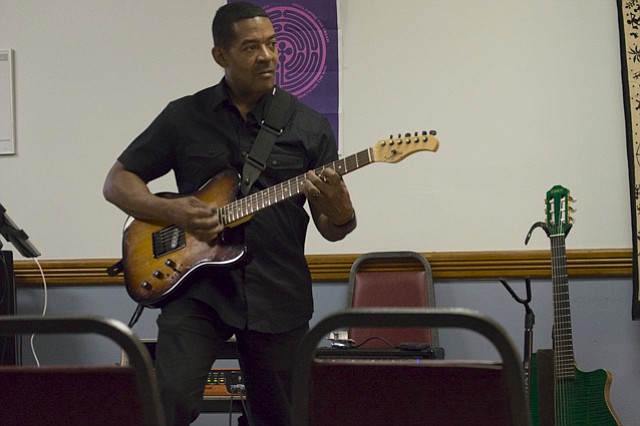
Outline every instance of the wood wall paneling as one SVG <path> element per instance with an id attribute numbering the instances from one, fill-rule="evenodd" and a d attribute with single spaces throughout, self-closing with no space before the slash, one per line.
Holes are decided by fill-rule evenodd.
<path id="1" fill-rule="evenodd" d="M 454 280 L 478 280 L 504 278 L 550 278 L 551 261 L 548 249 L 538 251 L 494 251 L 472 252 L 429 252 L 421 253 L 430 261 L 435 281 Z M 630 278 L 632 274 L 632 249 L 581 249 L 567 251 L 568 276 L 575 278 L 612 277 Z M 123 285 L 123 276 L 109 277 L 105 269 L 115 263 L 118 259 L 67 259 L 65 260 L 40 260 L 48 284 L 61 286 L 80 285 Z M 307 257 L 314 282 L 343 282 L 348 280 L 350 267 L 359 254 L 307 255 Z M 17 285 L 37 285 L 42 283 L 40 271 L 33 260 L 19 260 L 14 263 Z M 409 264 L 391 263 L 372 268 L 376 270 L 398 270 L 414 268 Z"/>

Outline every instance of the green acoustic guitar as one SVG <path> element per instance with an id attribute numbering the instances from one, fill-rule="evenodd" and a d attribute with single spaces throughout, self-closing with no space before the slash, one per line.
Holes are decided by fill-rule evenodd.
<path id="1" fill-rule="evenodd" d="M 567 189 L 558 185 L 548 190 L 546 198 L 546 223 L 541 225 L 545 230 L 551 241 L 554 326 L 553 330 L 554 390 L 555 426 L 574 426 L 589 425 L 596 426 L 619 425 L 619 421 L 610 404 L 609 395 L 611 374 L 602 369 L 591 372 L 582 372 L 577 367 L 574 359 L 568 279 L 567 275 L 565 237 L 571 229 L 570 206 L 571 198 Z M 531 365 L 530 378 L 530 396 L 533 425 L 540 425 L 536 358 L 534 354 Z"/>

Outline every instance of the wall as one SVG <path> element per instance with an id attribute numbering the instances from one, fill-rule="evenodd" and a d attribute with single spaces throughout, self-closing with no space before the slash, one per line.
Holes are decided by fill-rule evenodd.
<path id="1" fill-rule="evenodd" d="M 598 0 L 542 1 L 508 0 L 445 2 L 441 1 L 405 0 L 396 7 L 381 1 L 348 0 L 340 3 L 339 11 L 342 30 L 342 145 L 344 154 L 357 152 L 394 133 L 436 129 L 442 144 L 439 153 L 417 153 L 396 164 L 373 164 L 345 177 L 359 213 L 359 230 L 341 244 L 329 244 L 311 231 L 308 246 L 309 253 L 349 253 L 404 248 L 420 251 L 492 250 L 524 249 L 523 238 L 532 223 L 543 218 L 543 195 L 555 183 L 569 188 L 578 202 L 572 248 L 630 248 L 630 214 L 616 5 Z M 149 2 L 97 2 L 0 0 L 0 48 L 15 49 L 16 156 L 0 157 L 0 201 L 47 259 L 118 257 L 124 215 L 101 199 L 101 188 L 105 175 L 118 154 L 170 100 L 219 81 L 222 72 L 210 57 L 210 19 L 222 1 L 190 2 L 188 6 L 168 0 Z M 154 191 L 174 189 L 171 176 L 154 184 Z M 531 247 L 547 247 L 546 241 L 534 242 Z"/>
<path id="2" fill-rule="evenodd" d="M 563 184 L 577 200 L 576 224 L 568 241 L 568 248 L 631 248 L 630 212 L 616 4 L 599 0 L 510 0 L 472 1 L 405 0 L 400 2 L 345 0 L 338 6 L 342 31 L 342 148 L 345 155 L 359 151 L 392 134 L 436 128 L 441 142 L 440 152 L 415 154 L 397 165 L 375 164 L 345 177 L 359 215 L 359 230 L 339 244 L 327 244 L 312 230 L 308 240 L 308 253 L 358 253 L 376 250 L 410 249 L 422 252 L 445 251 L 521 250 L 528 227 L 544 218 L 543 194 L 554 184 Z M 185 3 L 167 0 L 93 2 L 18 0 L 0 0 L 0 48 L 14 48 L 17 155 L 0 158 L 0 201 L 43 254 L 43 259 L 118 258 L 124 215 L 101 199 L 103 178 L 118 154 L 155 116 L 168 101 L 219 81 L 222 74 L 210 57 L 210 20 L 223 0 Z M 606 368 L 613 372 L 612 401 L 624 424 L 634 424 L 640 399 L 636 386 L 640 379 L 637 323 L 630 321 L 631 281 L 624 280 L 585 280 L 572 287 L 576 355 L 582 369 Z M 472 307 L 500 321 L 520 345 L 524 312 L 496 282 L 449 282 L 436 285 L 440 305 Z M 50 291 L 49 314 L 101 314 L 127 321 L 134 307 L 120 287 L 58 287 Z M 43 359 L 117 359 L 118 354 L 97 342 L 49 340 L 36 337 Z M 536 347 L 550 347 L 550 314 L 548 282 L 535 283 Z M 345 284 L 315 284 L 317 314 L 314 321 L 342 306 Z M 442 335 L 443 345 L 451 356 L 479 355 L 480 344 L 471 336 Z M 25 287 L 19 291 L 19 313 L 40 313 L 42 301 L 41 290 Z M 142 338 L 155 335 L 153 310 L 136 327 Z M 154 184 L 154 190 L 172 190 L 173 182 L 170 176 Z M 533 238 L 530 249 L 548 249 L 547 238 Z"/>

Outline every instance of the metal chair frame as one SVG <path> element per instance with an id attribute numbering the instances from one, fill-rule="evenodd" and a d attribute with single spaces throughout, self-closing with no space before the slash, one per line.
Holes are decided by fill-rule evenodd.
<path id="1" fill-rule="evenodd" d="M 37 334 L 92 334 L 104 336 L 118 344 L 127 355 L 130 365 L 133 369 L 137 385 L 137 389 L 143 417 L 147 426 L 162 426 L 166 424 L 163 414 L 152 361 L 147 349 L 141 341 L 130 329 L 121 322 L 116 320 L 97 316 L 73 317 L 6 316 L 1 316 L 0 321 L 0 335 Z M 7 368 L 21 369 L 21 365 Z"/>
<path id="2" fill-rule="evenodd" d="M 357 275 L 366 264 L 380 266 L 384 263 L 406 262 L 419 263 L 425 271 L 426 275 L 425 283 L 428 302 L 428 307 L 436 307 L 436 301 L 434 285 L 431 266 L 427 259 L 419 253 L 412 251 L 383 251 L 379 252 L 371 252 L 360 255 L 354 262 L 350 270 L 348 289 L 348 308 L 355 308 L 359 306 L 354 306 L 354 290 L 356 285 Z M 430 329 L 431 341 L 431 347 L 439 347 L 439 338 L 437 328 Z M 381 273 L 393 275 L 395 271 L 386 271 L 383 269 Z"/>
<path id="3" fill-rule="evenodd" d="M 293 424 L 300 426 L 310 425 L 310 393 L 312 365 L 319 342 L 332 331 L 344 326 L 403 327 L 411 326 L 422 327 L 461 328 L 474 331 L 484 336 L 495 346 L 501 357 L 509 398 L 510 411 L 513 425 L 522 426 L 530 425 L 531 419 L 520 358 L 512 341 L 502 327 L 491 319 L 475 311 L 462 308 L 354 308 L 340 311 L 325 318 L 312 328 L 303 340 L 298 352 L 293 385 Z"/>

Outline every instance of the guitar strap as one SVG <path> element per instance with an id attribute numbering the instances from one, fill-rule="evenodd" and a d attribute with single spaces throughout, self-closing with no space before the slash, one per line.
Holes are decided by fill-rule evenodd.
<path id="1" fill-rule="evenodd" d="M 266 161 L 278 136 L 282 133 L 288 118 L 288 112 L 291 101 L 291 97 L 286 92 L 279 90 L 274 85 L 271 98 L 270 103 L 267 107 L 267 111 L 261 124 L 261 128 L 250 152 L 246 158 L 243 168 L 241 183 L 241 191 L 244 196 L 248 195 L 252 186 L 266 167 Z"/>

